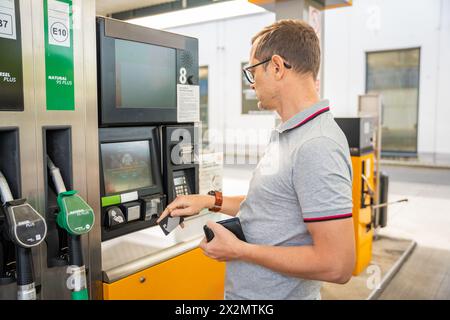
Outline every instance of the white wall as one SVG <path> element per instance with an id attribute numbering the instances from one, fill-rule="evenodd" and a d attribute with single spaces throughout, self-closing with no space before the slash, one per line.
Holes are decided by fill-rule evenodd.
<path id="1" fill-rule="evenodd" d="M 450 153 L 450 143 L 447 137 L 450 137 L 450 62 L 450 0 L 353 0 L 353 6 L 325 11 L 325 21 L 324 96 L 330 99 L 334 114 L 338 116 L 354 116 L 357 112 L 357 96 L 365 93 L 365 52 L 376 51 L 417 47 L 421 48 L 418 136 L 418 152 Z"/>
<path id="2" fill-rule="evenodd" d="M 330 99 L 333 112 L 336 116 L 355 116 L 357 112 L 357 96 L 365 93 L 366 52 L 421 47 L 418 135 L 418 152 L 450 153 L 450 143 L 447 139 L 450 135 L 450 32 L 450 0 L 354 0 L 351 7 L 332 9 L 325 12 L 323 78 L 324 97 Z M 258 130 L 268 129 L 274 127 L 274 115 L 241 115 L 241 78 L 240 63 L 248 60 L 251 37 L 261 29 L 275 20 L 275 14 L 267 12 L 227 19 L 167 29 L 173 32 L 194 36 L 199 39 L 200 51 L 200 65 L 209 65 L 209 84 L 210 128 L 220 129 L 223 134 L 232 130 L 247 128 Z M 264 146 L 268 140 L 262 139 L 259 145 Z M 241 135 L 241 143 L 245 143 L 245 135 Z"/>
<path id="3" fill-rule="evenodd" d="M 199 64 L 209 66 L 209 127 L 219 129 L 223 133 L 250 128 L 258 131 L 271 130 L 275 124 L 275 115 L 271 114 L 251 115 L 241 115 L 241 63 L 249 60 L 252 36 L 264 27 L 275 21 L 275 14 L 267 12 L 227 19 L 167 29 L 167 31 L 173 32 L 195 37 L 199 39 Z M 240 131 L 239 140 L 240 144 L 245 144 L 245 132 Z M 268 143 L 268 136 L 262 136 L 259 145 L 264 146 Z"/>
<path id="4" fill-rule="evenodd" d="M 441 9 L 441 22 L 440 47 L 438 76 L 437 93 L 438 106 L 436 114 L 436 142 L 435 149 L 442 152 L 450 153 L 450 1 L 442 0 L 443 6 Z"/>

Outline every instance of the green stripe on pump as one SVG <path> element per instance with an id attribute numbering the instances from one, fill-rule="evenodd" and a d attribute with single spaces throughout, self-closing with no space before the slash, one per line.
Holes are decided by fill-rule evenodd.
<path id="1" fill-rule="evenodd" d="M 73 19 L 72 0 L 63 0 L 51 1 L 43 0 L 44 16 L 45 60 L 46 110 L 75 110 L 74 76 L 73 27 Z"/>
<path id="2" fill-rule="evenodd" d="M 102 197 L 101 201 L 102 203 L 102 207 L 106 207 L 112 205 L 120 204 L 121 203 L 121 199 L 120 195 L 116 195 L 112 196 Z"/>

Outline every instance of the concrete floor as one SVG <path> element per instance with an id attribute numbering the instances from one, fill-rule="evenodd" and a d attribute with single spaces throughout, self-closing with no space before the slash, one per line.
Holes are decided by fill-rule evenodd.
<path id="1" fill-rule="evenodd" d="M 383 300 L 450 300 L 450 252 L 447 250 L 418 246 L 413 253 L 385 289 L 378 299 Z"/>
<path id="2" fill-rule="evenodd" d="M 394 201 L 408 197 L 408 202 L 396 204 L 389 207 L 388 214 L 388 226 L 378 231 L 383 236 L 415 240 L 418 244 L 410 257 L 379 297 L 379 299 L 450 299 L 450 170 L 416 167 L 406 167 L 390 165 L 382 165 L 382 170 L 389 174 L 389 201 Z M 253 167 L 252 165 L 227 165 L 224 169 L 224 176 L 223 187 L 225 195 L 231 195 L 246 194 Z"/>
<path id="3" fill-rule="evenodd" d="M 417 246 L 413 253 L 378 299 L 450 299 L 450 170 L 403 167 L 391 166 L 382 167 L 389 175 L 390 179 L 389 193 L 390 201 L 404 197 L 408 197 L 409 202 L 390 207 L 388 225 L 380 234 L 394 236 L 400 236 L 413 239 L 417 242 Z"/>
<path id="4" fill-rule="evenodd" d="M 388 235 L 393 235 L 413 239 L 417 241 L 419 246 L 442 249 L 450 252 L 450 170 L 432 169 L 408 167 L 383 166 L 381 170 L 388 173 L 390 181 L 389 188 L 389 201 L 394 201 L 406 197 L 410 201 L 390 206 L 388 213 L 388 226 L 381 230 L 381 234 Z"/>

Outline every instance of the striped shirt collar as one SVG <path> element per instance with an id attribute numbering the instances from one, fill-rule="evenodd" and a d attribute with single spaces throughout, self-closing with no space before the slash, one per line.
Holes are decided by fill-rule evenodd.
<path id="1" fill-rule="evenodd" d="M 275 129 L 280 133 L 294 129 L 303 125 L 310 121 L 319 115 L 325 112 L 329 111 L 329 100 L 322 100 L 317 103 L 298 113 L 283 123 L 282 123 Z"/>

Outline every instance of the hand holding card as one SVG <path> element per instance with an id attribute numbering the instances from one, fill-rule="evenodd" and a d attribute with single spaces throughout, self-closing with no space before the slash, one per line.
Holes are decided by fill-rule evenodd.
<path id="1" fill-rule="evenodd" d="M 166 217 L 162 219 L 159 223 L 159 225 L 166 236 L 179 225 L 184 221 L 184 218 L 182 217 L 172 217 L 169 215 L 166 216 Z"/>

